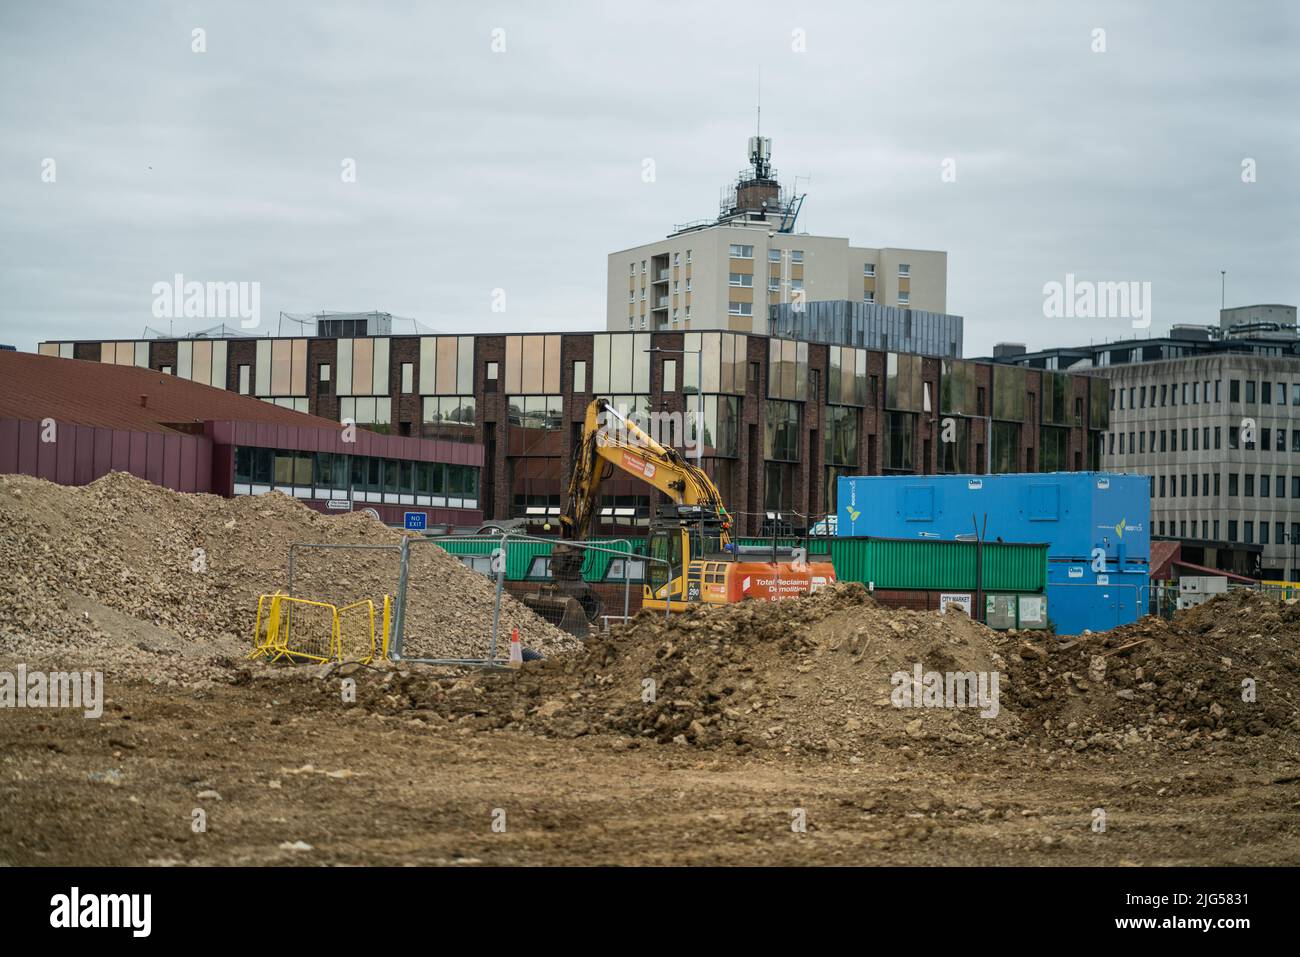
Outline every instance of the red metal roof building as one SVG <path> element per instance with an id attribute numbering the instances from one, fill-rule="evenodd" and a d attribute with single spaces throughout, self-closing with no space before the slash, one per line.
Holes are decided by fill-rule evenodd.
<path id="1" fill-rule="evenodd" d="M 126 471 L 176 491 L 258 495 L 276 488 L 318 510 L 372 508 L 385 523 L 402 524 L 404 512 L 424 513 L 427 525 L 470 525 L 482 522 L 477 493 L 484 456 L 481 444 L 387 435 L 316 417 L 149 369 L 0 350 L 0 473 L 23 473 L 70 485 L 86 484 L 111 471 Z"/>

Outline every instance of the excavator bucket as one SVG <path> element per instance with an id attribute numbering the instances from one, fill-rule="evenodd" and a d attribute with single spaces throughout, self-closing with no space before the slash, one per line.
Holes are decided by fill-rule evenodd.
<path id="1" fill-rule="evenodd" d="M 521 597 L 522 602 L 536 614 L 565 631 L 581 639 L 585 639 L 590 633 L 590 623 L 582 602 L 577 599 L 560 593 L 552 589 L 526 594 Z"/>

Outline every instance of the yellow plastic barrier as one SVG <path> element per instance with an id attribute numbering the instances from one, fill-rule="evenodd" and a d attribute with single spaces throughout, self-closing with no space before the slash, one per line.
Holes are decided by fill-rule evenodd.
<path id="1" fill-rule="evenodd" d="M 340 608 L 334 604 L 289 596 L 277 592 L 259 596 L 253 636 L 253 647 L 247 658 L 265 657 L 273 662 L 283 658 L 320 663 L 332 661 L 369 663 L 374 660 L 377 650 L 387 655 L 391 617 L 391 596 L 384 596 L 381 634 L 377 638 L 375 628 L 376 613 L 373 600 L 365 599 Z"/>

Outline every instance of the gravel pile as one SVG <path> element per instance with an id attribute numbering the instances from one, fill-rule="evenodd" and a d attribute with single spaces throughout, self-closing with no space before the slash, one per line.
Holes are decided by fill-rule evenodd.
<path id="1" fill-rule="evenodd" d="M 230 499 L 174 492 L 124 473 L 113 473 L 83 487 L 62 486 L 22 475 L 0 475 L 0 655 L 10 659 L 122 668 L 168 681 L 219 678 L 249 649 L 258 595 L 286 588 L 288 543 L 303 542 L 397 545 L 403 535 L 359 512 L 335 516 L 321 514 L 279 493 Z M 405 653 L 409 656 L 482 657 L 488 648 L 494 584 L 433 545 L 413 548 Z M 320 550 L 299 553 L 293 593 L 339 604 L 396 593 L 397 552 Z M 579 643 L 506 595 L 502 615 L 505 632 L 518 625 L 529 646 L 549 654 L 574 649 Z"/>

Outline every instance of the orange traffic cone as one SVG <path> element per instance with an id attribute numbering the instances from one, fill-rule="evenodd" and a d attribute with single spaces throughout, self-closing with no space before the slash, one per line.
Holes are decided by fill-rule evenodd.
<path id="1" fill-rule="evenodd" d="M 517 626 L 512 629 L 512 633 L 510 642 L 509 667 L 514 668 L 520 668 L 523 662 L 521 641 L 518 627 Z"/>

